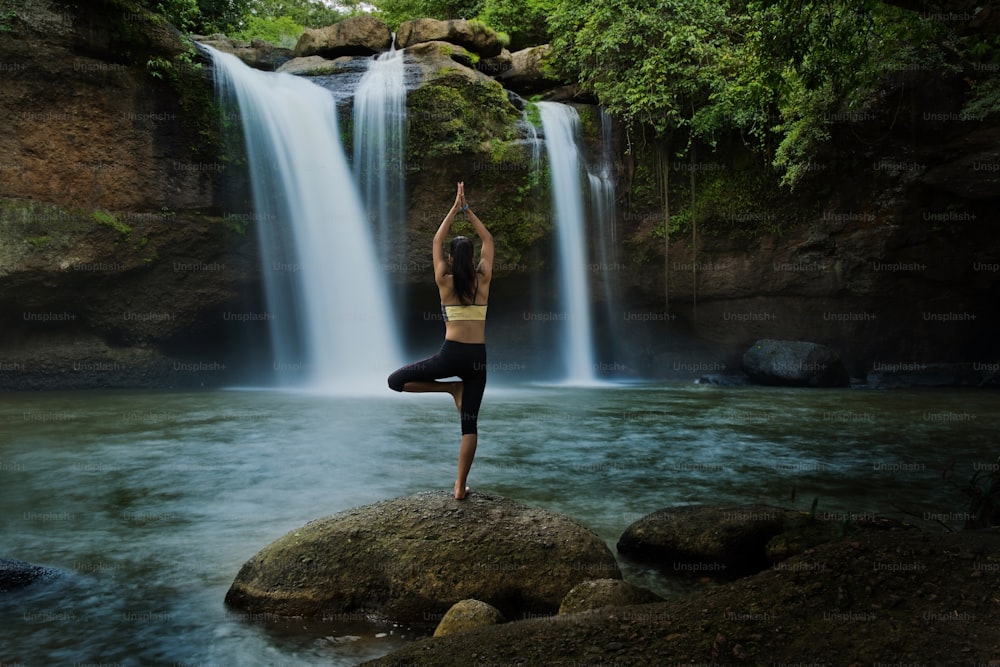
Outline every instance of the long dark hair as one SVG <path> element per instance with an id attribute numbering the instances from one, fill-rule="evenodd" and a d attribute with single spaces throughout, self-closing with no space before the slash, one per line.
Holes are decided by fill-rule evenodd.
<path id="1" fill-rule="evenodd" d="M 450 253 L 452 260 L 451 270 L 452 272 L 454 289 L 461 304 L 474 303 L 476 289 L 476 273 L 473 261 L 473 244 L 466 236 L 455 236 L 450 243 Z"/>

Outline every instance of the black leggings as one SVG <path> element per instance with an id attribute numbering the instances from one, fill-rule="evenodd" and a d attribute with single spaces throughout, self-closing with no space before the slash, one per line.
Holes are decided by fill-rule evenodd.
<path id="1" fill-rule="evenodd" d="M 454 376 L 459 377 L 463 382 L 461 421 L 462 434 L 477 434 L 477 422 L 487 377 L 486 348 L 483 343 L 463 343 L 446 340 L 437 354 L 405 366 L 392 373 L 388 379 L 388 386 L 395 391 L 403 391 L 404 385 L 409 382 L 427 382 Z"/>

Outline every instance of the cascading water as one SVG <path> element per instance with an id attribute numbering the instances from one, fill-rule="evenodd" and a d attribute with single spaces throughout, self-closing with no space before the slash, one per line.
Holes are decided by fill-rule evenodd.
<path id="1" fill-rule="evenodd" d="M 559 251 L 558 291 L 564 310 L 563 333 L 560 337 L 564 381 L 569 384 L 587 384 L 596 382 L 588 276 L 587 236 L 582 189 L 581 161 L 576 142 L 579 130 L 579 116 L 574 108 L 560 103 L 538 102 L 551 176 L 555 230 Z"/>
<path id="2" fill-rule="evenodd" d="M 405 177 L 404 169 L 406 114 L 405 66 L 402 51 L 393 49 L 370 60 L 368 68 L 358 84 L 354 95 L 353 118 L 354 122 L 353 153 L 354 174 L 366 209 L 376 234 L 376 245 L 390 272 L 406 269 L 407 249 L 405 243 Z M 402 307 L 400 294 L 393 294 L 397 311 Z M 403 281 L 394 281 L 402 286 Z"/>
<path id="3" fill-rule="evenodd" d="M 617 241 L 615 187 L 612 169 L 612 154 L 611 119 L 603 109 L 601 115 L 601 154 L 599 162 L 588 170 L 591 213 L 596 224 L 598 236 L 596 267 L 601 275 L 607 327 L 606 333 L 609 344 L 611 361 L 598 363 L 597 368 L 604 374 L 614 374 L 625 370 L 627 366 L 616 343 L 621 340 L 619 323 L 623 321 L 623 314 L 620 308 L 620 282 L 618 278 L 622 269 L 617 256 Z"/>
<path id="4" fill-rule="evenodd" d="M 268 314 L 271 326 L 275 374 L 285 384 L 333 392 L 384 391 L 386 375 L 402 362 L 385 283 L 366 217 L 338 135 L 335 100 L 329 91 L 297 76 L 256 71 L 235 57 L 206 47 L 215 62 L 217 92 L 221 100 L 236 99 L 243 128 L 259 231 Z"/>

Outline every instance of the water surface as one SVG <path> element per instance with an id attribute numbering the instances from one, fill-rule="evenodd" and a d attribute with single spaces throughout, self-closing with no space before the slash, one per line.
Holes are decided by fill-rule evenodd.
<path id="1" fill-rule="evenodd" d="M 0 598 L 0 659 L 4 664 L 347 665 L 388 652 L 418 636 L 420 629 L 252 618 L 224 606 L 223 598 L 240 565 L 265 545 L 306 522 L 351 507 L 431 489 L 452 487 L 459 429 L 450 396 L 393 394 L 356 398 L 264 390 L 263 391 L 7 393 L 0 404 L 0 555 L 60 568 L 67 575 Z M 968 506 L 963 495 L 941 477 L 951 465 L 959 482 L 996 464 L 999 421 L 996 392 L 930 391 L 809 390 L 642 384 L 581 387 L 527 386 L 488 388 L 480 423 L 480 447 L 470 480 L 471 487 L 568 514 L 596 531 L 612 547 L 629 523 L 658 508 L 681 503 L 772 503 L 805 510 L 817 499 L 817 511 L 831 515 L 878 513 L 910 519 L 939 531 L 938 519 L 958 527 Z M 626 577 L 666 595 L 681 595 L 696 584 L 668 579 L 626 563 Z"/>

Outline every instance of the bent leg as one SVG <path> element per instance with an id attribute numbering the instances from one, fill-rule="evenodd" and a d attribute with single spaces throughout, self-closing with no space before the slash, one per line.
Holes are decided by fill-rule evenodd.
<path id="1" fill-rule="evenodd" d="M 455 375 L 452 362 L 444 357 L 443 350 L 434 355 L 407 365 L 393 372 L 388 378 L 388 384 L 391 389 L 398 392 L 407 391 L 415 392 L 424 391 L 450 391 L 447 387 L 438 386 L 449 384 L 437 382 L 438 379 Z"/>
<path id="2" fill-rule="evenodd" d="M 410 381 L 403 384 L 401 391 L 413 393 L 447 393 L 451 394 L 460 413 L 462 409 L 463 383 L 460 381 Z"/>

